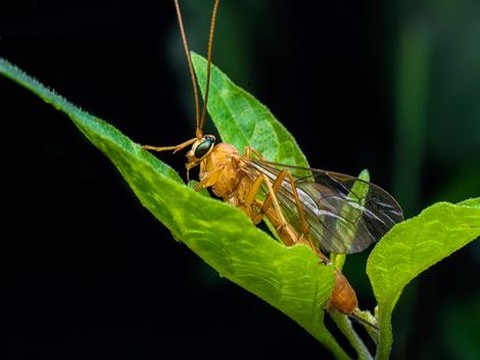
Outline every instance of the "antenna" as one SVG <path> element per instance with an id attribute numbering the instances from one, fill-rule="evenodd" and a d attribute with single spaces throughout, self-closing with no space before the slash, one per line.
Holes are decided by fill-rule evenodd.
<path id="1" fill-rule="evenodd" d="M 219 3 L 220 0 L 215 0 L 213 9 L 209 35 L 207 55 L 207 72 L 205 94 L 201 116 L 200 117 L 199 104 L 199 97 L 197 84 L 189 49 L 184 27 L 180 8 L 178 0 L 174 0 L 178 20 L 184 49 L 188 64 L 194 95 L 196 120 L 196 138 L 199 139 L 202 137 L 202 131 L 205 121 L 209 90 L 211 70 L 211 59 L 215 26 Z"/>
<path id="2" fill-rule="evenodd" d="M 207 69 L 206 84 L 204 100 L 202 112 L 200 120 L 200 124 L 197 123 L 197 138 L 199 130 L 202 131 L 205 122 L 206 112 L 208 100 L 210 80 L 211 70 L 211 63 L 213 43 L 214 36 L 214 32 L 216 24 L 218 8 L 219 4 L 219 0 L 215 0 L 215 1 L 212 13 L 212 18 L 210 28 L 208 44 L 207 57 Z"/>
<path id="3" fill-rule="evenodd" d="M 213 43 L 214 33 L 218 8 L 220 0 L 215 0 L 213 9 L 209 35 L 207 55 L 207 70 L 205 94 L 201 116 L 200 117 L 199 102 L 199 96 L 196 78 L 191 58 L 180 8 L 178 0 L 174 0 L 175 7 L 180 29 L 182 41 L 189 69 L 194 96 L 196 121 L 196 137 L 174 146 L 162 146 L 162 147 L 147 145 L 141 146 L 145 149 L 155 151 L 167 151 L 172 150 L 176 152 L 192 144 L 203 137 L 203 133 L 202 131 L 205 121 L 211 73 L 211 62 Z"/>

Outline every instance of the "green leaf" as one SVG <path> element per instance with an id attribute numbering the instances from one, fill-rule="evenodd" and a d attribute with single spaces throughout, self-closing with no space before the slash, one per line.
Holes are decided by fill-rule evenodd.
<path id="1" fill-rule="evenodd" d="M 212 65 L 208 110 L 216 127 L 220 134 L 223 141 L 233 144 L 241 151 L 247 146 L 251 146 L 261 153 L 264 158 L 270 161 L 299 166 L 308 167 L 308 163 L 293 137 L 284 126 L 275 119 L 269 109 L 244 90 L 236 85 L 222 72 L 216 67 Z M 198 54 L 191 52 L 192 60 L 199 82 L 200 87 L 204 92 L 206 80 L 206 60 Z"/>
<path id="2" fill-rule="evenodd" d="M 389 232 L 383 238 L 372 251 L 367 263 L 367 273 L 371 281 L 374 292 L 378 302 L 378 313 L 380 329 L 380 335 L 378 353 L 379 358 L 388 358 L 393 341 L 391 325 L 391 316 L 395 305 L 404 287 L 423 271 L 480 236 L 480 198 L 468 200 L 459 204 L 454 204 L 443 202 L 437 203 L 426 209 L 419 215 L 397 225 Z"/>
<path id="3" fill-rule="evenodd" d="M 220 201 L 204 196 L 189 189 L 172 169 L 107 123 L 81 110 L 47 88 L 5 60 L 0 59 L 0 73 L 30 90 L 58 110 L 65 112 L 83 134 L 112 161 L 143 205 L 172 232 L 173 236 L 183 242 L 223 276 L 245 288 L 289 316 L 321 342 L 338 358 L 349 358 L 325 327 L 323 320 L 325 307 L 334 284 L 334 267 L 321 264 L 312 250 L 303 245 L 287 248 L 251 224 L 250 220 L 240 211 Z M 252 141 L 256 146 L 263 143 L 256 138 L 265 136 L 265 132 L 254 130 L 273 128 L 278 139 L 276 150 L 269 152 L 278 160 L 291 157 L 292 161 L 303 161 L 282 125 L 276 124 L 272 116 L 260 116 L 252 123 L 244 126 L 242 131 L 251 135 L 241 135 L 241 141 Z M 250 95 L 229 84 L 225 76 L 214 69 L 215 89 L 212 97 L 216 96 L 215 91 L 230 97 L 238 97 L 237 101 L 231 100 L 233 104 L 248 102 L 253 109 L 261 108 Z M 232 108 L 222 107 L 236 119 L 240 118 Z M 227 125 L 220 127 L 220 135 L 228 140 L 229 135 L 224 135 L 223 130 Z M 226 117 L 223 121 L 230 122 L 233 117 Z M 222 79 L 226 84 L 223 90 Z M 199 60 L 196 56 L 197 69 Z M 218 114 L 213 117 L 220 119 Z"/>

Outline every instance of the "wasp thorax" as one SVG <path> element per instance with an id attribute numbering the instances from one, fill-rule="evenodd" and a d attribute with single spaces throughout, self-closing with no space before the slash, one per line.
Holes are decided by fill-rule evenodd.
<path id="1" fill-rule="evenodd" d="M 238 185 L 245 174 L 241 169 L 241 157 L 235 147 L 230 144 L 224 143 L 220 143 L 212 147 L 211 151 L 198 162 L 200 166 L 199 178 L 202 183 L 203 187 L 211 187 L 214 194 L 226 200 L 238 191 Z"/>

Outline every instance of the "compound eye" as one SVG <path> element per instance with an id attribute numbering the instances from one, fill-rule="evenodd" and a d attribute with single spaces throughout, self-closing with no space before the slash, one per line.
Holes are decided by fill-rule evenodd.
<path id="1" fill-rule="evenodd" d="M 215 143 L 215 137 L 211 135 L 205 135 L 201 142 L 198 144 L 194 151 L 194 157 L 199 160 L 206 156 L 213 147 Z"/>

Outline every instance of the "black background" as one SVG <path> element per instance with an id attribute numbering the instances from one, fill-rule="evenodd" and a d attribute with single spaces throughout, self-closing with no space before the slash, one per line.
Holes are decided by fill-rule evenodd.
<path id="1" fill-rule="evenodd" d="M 280 350 L 284 357 L 328 356 L 317 342 L 291 320 L 242 289 L 221 278 L 185 246 L 173 240 L 169 232 L 143 208 L 111 163 L 79 133 L 67 117 L 16 84 L 2 78 L 0 82 L 0 171 L 2 188 L 1 291 L 0 336 L 10 359 L 94 359 L 99 358 L 138 359 L 202 357 L 267 359 Z M 230 12 L 243 11 L 233 18 L 248 35 L 243 43 L 231 41 L 221 27 L 228 24 L 221 11 L 213 60 L 234 80 L 264 102 L 294 135 L 313 166 L 353 174 L 367 167 L 376 183 L 390 189 L 394 139 L 385 39 L 385 19 L 380 3 L 347 1 L 322 4 L 321 12 L 304 3 L 270 1 L 259 10 L 252 1 L 230 6 Z M 30 1 L 18 2 L 0 13 L 0 54 L 86 111 L 106 120 L 138 143 L 173 145 L 192 137 L 194 130 L 191 95 L 172 1 Z M 192 48 L 204 55 L 210 3 L 201 14 L 186 10 L 187 28 Z M 183 155 L 161 154 L 161 158 L 183 174 Z M 368 287 L 360 292 L 364 305 L 372 305 Z M 243 59 L 244 70 L 237 68 L 235 57 Z"/>

